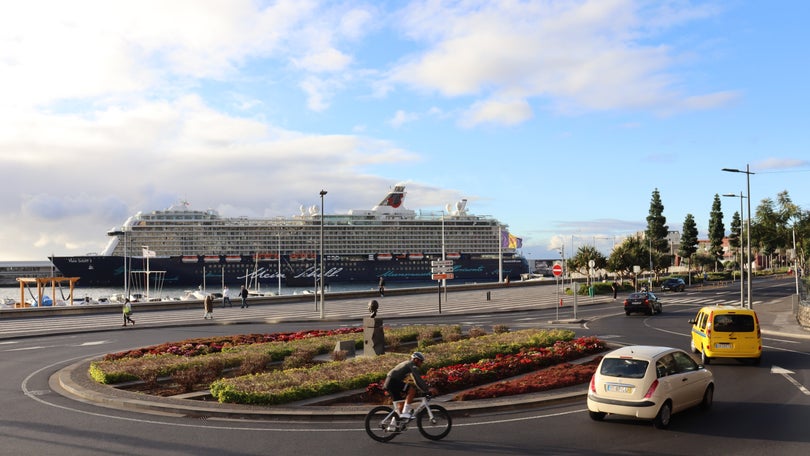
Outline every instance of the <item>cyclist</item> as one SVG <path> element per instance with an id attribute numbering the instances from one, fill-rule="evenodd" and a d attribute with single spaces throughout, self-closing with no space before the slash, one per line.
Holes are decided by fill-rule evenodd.
<path id="1" fill-rule="evenodd" d="M 402 418 L 412 419 L 410 405 L 416 395 L 417 389 L 423 392 L 428 392 L 432 395 L 437 395 L 437 390 L 431 387 L 422 379 L 420 368 L 424 362 L 425 356 L 420 352 L 414 352 L 409 359 L 400 363 L 388 372 L 383 386 L 391 397 L 393 401 L 400 401 L 404 399 L 404 403 L 400 411 L 398 406 L 397 411 Z"/>

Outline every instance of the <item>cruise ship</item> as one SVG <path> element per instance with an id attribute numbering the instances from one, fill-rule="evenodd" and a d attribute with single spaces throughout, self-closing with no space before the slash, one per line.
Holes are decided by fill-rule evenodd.
<path id="1" fill-rule="evenodd" d="M 343 282 L 377 282 L 382 276 L 387 283 L 401 281 L 430 281 L 436 260 L 452 261 L 452 278 L 458 283 L 516 280 L 529 271 L 528 262 L 518 253 L 520 239 L 508 233 L 507 226 L 492 217 L 471 215 L 468 211 L 466 199 L 446 207 L 446 211 L 418 212 L 404 208 L 405 184 L 396 184 L 373 209 L 354 210 L 341 214 L 322 214 L 317 206 L 301 207 L 298 216 L 256 219 L 223 217 L 213 210 L 192 210 L 186 201 L 164 210 L 136 214 L 108 233 L 111 238 L 103 252 L 96 255 L 51 257 L 52 264 L 65 276 L 79 277 L 81 286 L 116 286 L 124 284 L 125 274 L 130 281 L 133 273 L 154 272 L 166 286 L 198 286 L 202 284 L 248 284 L 249 288 L 275 285 L 280 278 L 287 286 L 312 286 L 319 277 L 324 277 L 324 284 Z M 323 275 L 320 269 L 322 250 L 323 254 Z"/>

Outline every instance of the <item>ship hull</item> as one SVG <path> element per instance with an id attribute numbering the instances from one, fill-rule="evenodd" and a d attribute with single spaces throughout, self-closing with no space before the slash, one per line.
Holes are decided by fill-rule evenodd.
<path id="1" fill-rule="evenodd" d="M 133 273 L 143 274 L 147 271 L 161 277 L 165 286 L 197 286 L 223 283 L 233 285 L 247 283 L 274 286 L 280 277 L 287 286 L 312 286 L 320 275 L 320 260 L 314 257 L 302 258 L 281 257 L 281 262 L 277 259 L 257 261 L 249 256 L 239 257 L 186 256 L 148 258 L 130 258 L 125 268 Z M 423 282 L 431 280 L 431 262 L 442 258 L 426 255 L 416 260 L 407 255 L 395 256 L 390 259 L 377 259 L 371 254 L 368 258 L 333 256 L 324 259 L 323 277 L 325 283 L 377 282 L 381 276 L 388 282 Z M 125 262 L 122 256 L 74 256 L 70 257 L 51 257 L 53 264 L 64 276 L 81 278 L 78 283 L 82 286 L 118 286 L 124 283 Z M 504 257 L 501 265 L 496 255 L 483 256 L 463 255 L 458 259 L 453 260 L 453 279 L 458 282 L 477 282 L 497 281 L 502 273 L 504 279 L 516 280 L 529 271 L 527 260 L 519 256 Z"/>

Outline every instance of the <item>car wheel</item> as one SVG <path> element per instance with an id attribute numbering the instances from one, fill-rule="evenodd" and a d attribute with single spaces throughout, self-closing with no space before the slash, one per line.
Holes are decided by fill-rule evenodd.
<path id="1" fill-rule="evenodd" d="M 710 409 L 712 405 L 713 401 L 713 385 L 708 385 L 704 393 L 703 399 L 700 405 L 701 410 L 706 411 Z"/>
<path id="2" fill-rule="evenodd" d="M 669 426 L 671 419 L 672 412 L 671 403 L 667 400 L 660 408 L 658 413 L 653 421 L 654 427 L 658 429 L 665 429 Z"/>
<path id="3" fill-rule="evenodd" d="M 711 360 L 711 358 L 706 355 L 705 350 L 705 346 L 704 348 L 701 352 L 701 360 L 702 364 L 707 365 L 709 365 Z"/>
<path id="4" fill-rule="evenodd" d="M 626 316 L 630 316 L 631 312 L 627 311 L 625 312 Z"/>
<path id="5" fill-rule="evenodd" d="M 601 421 L 605 418 L 606 414 L 607 413 L 601 412 L 589 411 L 589 415 L 592 420 L 597 421 Z"/>

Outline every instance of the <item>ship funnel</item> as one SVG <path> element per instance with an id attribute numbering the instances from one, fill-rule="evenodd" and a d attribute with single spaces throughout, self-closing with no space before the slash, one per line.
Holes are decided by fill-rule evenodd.
<path id="1" fill-rule="evenodd" d="M 462 215 L 466 214 L 466 209 L 467 199 L 463 199 L 456 204 L 457 209 L 457 213 L 458 215 Z"/>

